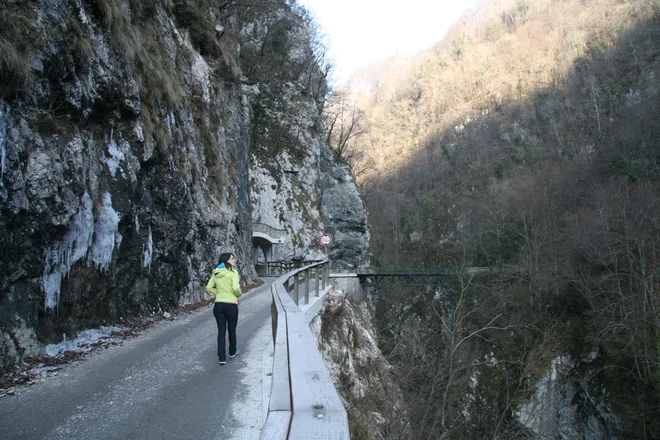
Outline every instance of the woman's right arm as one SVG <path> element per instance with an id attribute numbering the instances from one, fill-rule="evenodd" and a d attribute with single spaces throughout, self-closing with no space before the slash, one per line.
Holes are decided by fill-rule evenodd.
<path id="1" fill-rule="evenodd" d="M 209 294 L 214 295 L 216 294 L 215 287 L 216 287 L 215 283 L 215 279 L 212 275 L 208 283 L 207 284 L 206 289 Z"/>

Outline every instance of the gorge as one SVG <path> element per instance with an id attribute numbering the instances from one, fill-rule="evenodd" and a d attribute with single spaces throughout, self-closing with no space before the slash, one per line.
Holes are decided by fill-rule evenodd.
<path id="1" fill-rule="evenodd" d="M 202 300 L 205 281 L 220 252 L 234 251 L 246 286 L 258 280 L 257 268 L 269 258 L 297 261 L 325 258 L 319 238 L 325 232 L 334 237 L 328 256 L 337 272 L 350 272 L 359 266 L 449 268 L 456 275 L 430 286 L 397 286 L 360 293 L 333 292 L 326 301 L 318 333 L 320 349 L 347 408 L 353 438 L 420 439 L 621 439 L 660 438 L 660 315 L 658 311 L 660 179 L 657 55 L 660 51 L 660 3 L 656 0 L 490 0 L 462 19 L 442 41 L 412 59 L 394 59 L 356 74 L 345 91 L 327 86 L 329 69 L 311 17 L 295 1 L 129 0 L 0 0 L 0 239 L 0 370 L 40 356 L 44 345 L 105 324 L 170 311 Z"/>

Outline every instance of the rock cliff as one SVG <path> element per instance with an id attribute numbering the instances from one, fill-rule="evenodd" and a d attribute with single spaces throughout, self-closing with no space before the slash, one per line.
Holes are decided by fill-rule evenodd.
<path id="1" fill-rule="evenodd" d="M 106 322 L 117 322 L 127 316 L 164 311 L 203 299 L 206 279 L 222 250 L 236 253 L 244 284 L 256 282 L 255 264 L 260 257 L 253 226 L 259 224 L 281 232 L 273 258 L 316 258 L 324 255 L 317 238 L 327 230 L 335 234 L 330 254 L 338 268 L 365 264 L 368 241 L 365 212 L 349 173 L 334 161 L 324 138 L 320 115 L 327 86 L 311 42 L 307 18 L 295 3 L 282 0 L 214 2 L 183 0 L 74 0 L 70 2 L 35 0 L 1 3 L 3 53 L 0 62 L 0 213 L 0 370 L 21 356 L 39 356 L 42 344 Z"/>
<path id="2" fill-rule="evenodd" d="M 605 364 L 604 353 L 594 352 L 582 359 L 567 354 L 552 358 L 554 340 L 525 349 L 527 364 L 513 359 L 503 347 L 508 342 L 524 348 L 523 330 L 513 322 L 498 327 L 487 308 L 478 304 L 478 300 L 462 291 L 461 279 L 448 278 L 441 284 L 424 290 L 399 286 L 390 290 L 380 287 L 374 297 L 379 327 L 379 345 L 392 367 L 392 373 L 403 393 L 412 438 L 426 438 L 429 434 L 441 438 L 479 438 L 574 439 L 616 439 L 620 430 L 620 423 L 610 401 L 607 387 L 594 381 L 594 377 L 601 373 Z M 487 309 L 487 325 L 475 326 L 466 322 Z M 434 421 L 429 427 L 426 423 L 429 419 Z"/>
<path id="3" fill-rule="evenodd" d="M 352 438 L 388 439 L 393 440 L 411 438 L 408 413 L 402 391 L 393 368 L 379 349 L 373 305 L 365 294 L 348 294 L 340 290 L 333 290 L 324 299 L 323 309 L 319 320 L 313 322 L 312 329 L 317 335 L 320 350 L 338 391 L 347 409 Z"/>

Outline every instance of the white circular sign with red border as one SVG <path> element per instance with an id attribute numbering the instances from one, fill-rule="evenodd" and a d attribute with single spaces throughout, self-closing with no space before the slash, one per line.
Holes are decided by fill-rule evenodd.
<path id="1" fill-rule="evenodd" d="M 320 237 L 320 241 L 321 245 L 328 247 L 332 242 L 332 236 L 329 234 L 324 234 Z"/>

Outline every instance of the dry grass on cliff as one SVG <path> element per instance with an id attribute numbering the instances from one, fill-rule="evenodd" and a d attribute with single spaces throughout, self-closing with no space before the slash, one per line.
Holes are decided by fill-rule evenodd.
<path id="1" fill-rule="evenodd" d="M 28 36 L 33 27 L 29 12 L 16 3 L 5 0 L 0 0 L 0 95 L 22 89 L 31 83 L 33 79 L 33 75 L 29 65 L 26 52 Z"/>

